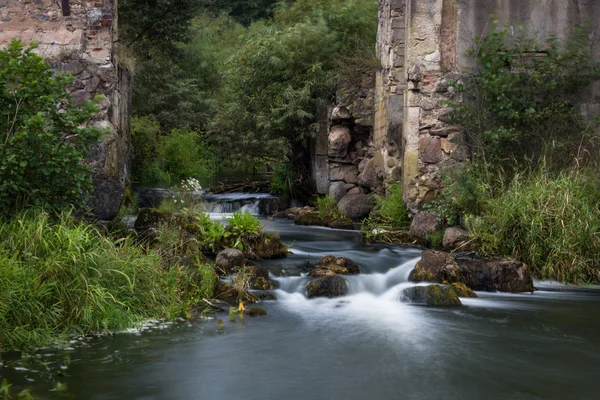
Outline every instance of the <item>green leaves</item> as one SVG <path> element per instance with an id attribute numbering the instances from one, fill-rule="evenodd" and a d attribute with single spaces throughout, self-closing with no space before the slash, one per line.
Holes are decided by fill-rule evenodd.
<path id="1" fill-rule="evenodd" d="M 91 168 L 82 162 L 90 145 L 96 141 L 100 134 L 99 129 L 78 127 L 85 124 L 97 110 L 91 101 L 79 108 L 72 105 L 65 87 L 73 81 L 71 77 L 56 73 L 33 51 L 35 43 L 28 47 L 14 39 L 7 48 L 0 51 L 0 107 L 2 115 L 0 119 L 0 213 L 10 213 L 23 207 L 43 205 L 53 209 L 84 205 L 86 193 L 91 189 Z"/>

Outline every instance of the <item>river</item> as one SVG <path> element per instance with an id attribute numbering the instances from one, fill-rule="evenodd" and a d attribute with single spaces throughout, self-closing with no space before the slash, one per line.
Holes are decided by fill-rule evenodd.
<path id="1" fill-rule="evenodd" d="M 168 324 L 150 324 L 140 331 L 78 341 L 68 350 L 41 350 L 31 357 L 6 352 L 1 360 L 0 373 L 16 386 L 30 388 L 36 399 L 145 400 L 195 399 L 234 400 L 284 400 L 475 399 L 591 399 L 600 397 L 600 291 L 599 287 L 577 288 L 549 282 L 536 282 L 536 293 L 518 295 L 483 293 L 476 299 L 462 299 L 463 307 L 448 309 L 412 306 L 397 301 L 401 289 L 408 286 L 407 275 L 420 256 L 420 250 L 393 246 L 362 244 L 358 232 L 295 226 L 290 220 L 264 220 L 269 230 L 277 232 L 294 254 L 287 259 L 265 262 L 281 285 L 275 293 L 279 300 L 262 302 L 269 315 L 232 322 L 224 314 L 222 328 L 214 318 Z M 350 294 L 345 298 L 307 300 L 302 291 L 307 278 L 298 275 L 306 258 L 314 261 L 327 254 L 349 257 L 360 264 L 362 275 L 349 277 Z M 255 211 L 257 199 L 240 206 Z M 213 213 L 212 218 L 221 218 L 223 214 Z"/>

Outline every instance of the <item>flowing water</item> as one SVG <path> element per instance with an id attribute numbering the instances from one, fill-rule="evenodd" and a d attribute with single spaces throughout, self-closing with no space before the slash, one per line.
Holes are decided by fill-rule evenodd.
<path id="1" fill-rule="evenodd" d="M 113 337 L 77 341 L 71 350 L 38 352 L 34 357 L 5 353 L 1 362 L 0 374 L 19 387 L 30 387 L 37 399 L 65 398 L 103 400 L 213 399 L 217 400 L 324 399 L 359 400 L 400 399 L 600 399 L 600 289 L 568 287 L 548 282 L 538 282 L 536 293 L 515 295 L 480 293 L 478 299 L 463 299 L 463 307 L 447 309 L 412 306 L 398 302 L 399 292 L 409 285 L 407 278 L 421 251 L 404 247 L 362 244 L 356 232 L 297 226 L 287 220 L 272 220 L 264 223 L 290 245 L 294 254 L 286 259 L 264 262 L 281 286 L 275 293 L 279 301 L 262 302 L 268 316 L 232 322 L 224 314 L 221 328 L 215 318 L 169 324 L 148 324 L 139 332 L 118 334 Z M 339 299 L 308 299 L 303 295 L 307 279 L 302 265 L 307 259 L 314 260 L 328 254 L 349 257 L 360 264 L 362 275 L 348 277 L 350 295 Z"/>

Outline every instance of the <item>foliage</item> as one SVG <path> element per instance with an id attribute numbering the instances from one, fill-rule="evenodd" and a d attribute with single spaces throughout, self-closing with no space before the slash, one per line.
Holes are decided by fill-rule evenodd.
<path id="1" fill-rule="evenodd" d="M 3 348 L 22 348 L 33 346 L 54 345 L 56 340 L 65 339 L 66 335 L 99 333 L 123 330 L 147 318 L 173 318 L 189 311 L 183 299 L 194 294 L 189 293 L 192 276 L 184 272 L 178 263 L 169 269 L 163 267 L 161 256 L 153 251 L 147 252 L 128 239 L 113 240 L 103 235 L 93 226 L 77 222 L 69 215 L 64 215 L 54 224 L 46 213 L 29 213 L 20 214 L 14 219 L 0 222 L 0 234 L 4 240 L 0 244 L 0 343 Z"/>
<path id="2" fill-rule="evenodd" d="M 290 189 L 292 185 L 293 173 L 290 163 L 280 163 L 275 166 L 273 174 L 271 178 L 270 186 L 269 186 L 271 193 L 276 194 L 282 196 L 288 194 L 292 191 Z"/>
<path id="3" fill-rule="evenodd" d="M 280 5 L 271 23 L 259 23 L 252 25 L 246 39 L 228 62 L 218 111 L 211 125 L 214 139 L 220 148 L 232 149 L 237 146 L 244 151 L 243 157 L 262 155 L 276 155 L 289 151 L 291 141 L 297 140 L 315 120 L 317 105 L 333 96 L 341 68 L 338 60 L 341 54 L 351 54 L 361 48 L 368 48 L 374 51 L 377 26 L 377 1 L 341 0 L 330 1 L 316 0 L 299 0 L 288 6 Z"/>
<path id="4" fill-rule="evenodd" d="M 82 162 L 92 144 L 97 141 L 101 133 L 98 129 L 84 127 L 97 110 L 93 102 L 88 102 L 79 107 L 74 105 L 65 88 L 73 81 L 70 76 L 55 73 L 34 51 L 35 43 L 27 47 L 18 40 L 13 40 L 8 47 L 0 51 L 0 107 L 1 111 L 0 126 L 2 133 L 0 140 L 0 208 L 5 214 L 28 206 L 44 206 L 55 209 L 63 209 L 73 205 L 78 207 L 83 205 L 92 186 L 91 167 Z"/>
<path id="5" fill-rule="evenodd" d="M 428 247 L 434 249 L 442 249 L 443 245 L 444 230 L 439 230 L 429 235 L 428 236 L 426 241 Z"/>
<path id="6" fill-rule="evenodd" d="M 387 189 L 386 197 L 375 196 L 375 205 L 369 217 L 363 221 L 362 230 L 368 240 L 374 236 L 380 236 L 382 232 L 387 231 L 400 230 L 409 228 L 411 223 L 408 212 L 403 200 L 402 187 L 399 182 L 393 182 Z"/>
<path id="7" fill-rule="evenodd" d="M 509 29 L 498 26 L 481 38 L 477 38 L 478 44 L 477 48 L 469 52 L 477 68 L 474 73 L 464 76 L 461 83 L 453 83 L 465 101 L 451 104 L 455 112 L 453 118 L 467 135 L 472 149 L 472 161 L 486 171 L 503 172 L 509 181 L 512 174 L 526 170 L 533 171 L 542 159 L 548 168 L 563 168 L 575 159 L 582 161 L 582 151 L 591 139 L 591 129 L 587 127 L 580 113 L 574 106 L 573 101 L 583 88 L 600 76 L 600 64 L 594 62 L 589 33 L 585 28 L 577 28 L 564 43 L 552 36 L 543 42 L 524 30 L 512 36 Z"/>
<path id="8" fill-rule="evenodd" d="M 212 149 L 207 143 L 206 136 L 197 132 L 183 129 L 174 129 L 169 134 L 163 135 L 159 134 L 160 126 L 156 121 L 149 117 L 133 118 L 132 125 L 133 157 L 133 172 L 136 179 L 143 182 L 152 183 L 169 183 L 174 180 L 211 176 L 216 171 L 217 159 Z"/>
<path id="9" fill-rule="evenodd" d="M 172 51 L 177 42 L 186 41 L 189 35 L 190 22 L 203 0 L 180 0 L 176 1 L 164 0 L 119 0 L 119 29 L 121 37 L 121 44 L 126 46 L 135 48 L 137 56 L 149 56 L 151 49 L 158 48 L 165 52 Z"/>
<path id="10" fill-rule="evenodd" d="M 247 26 L 256 21 L 269 18 L 273 15 L 273 5 L 279 0 L 203 0 L 205 8 L 217 13 L 224 11 L 241 24 Z"/>
<path id="11" fill-rule="evenodd" d="M 467 225 L 472 235 L 480 240 L 482 249 L 487 252 L 511 255 L 527 263 L 537 277 L 577 283 L 600 280 L 600 182 L 597 177 L 597 171 L 568 171 L 555 174 L 539 171 L 529 177 L 516 176 L 508 188 L 500 195 L 487 201 L 480 216 L 471 216 L 467 218 Z"/>
<path id="12" fill-rule="evenodd" d="M 339 210 L 334 196 L 328 195 L 327 196 L 321 197 L 316 200 L 315 208 L 320 219 L 324 221 L 331 221 L 339 219 L 346 216 Z"/>
<path id="13" fill-rule="evenodd" d="M 262 231 L 262 225 L 260 221 L 255 217 L 248 212 L 236 211 L 238 212 L 233 213 L 231 217 L 227 218 L 228 229 L 232 234 L 236 236 L 248 235 L 256 235 Z"/>

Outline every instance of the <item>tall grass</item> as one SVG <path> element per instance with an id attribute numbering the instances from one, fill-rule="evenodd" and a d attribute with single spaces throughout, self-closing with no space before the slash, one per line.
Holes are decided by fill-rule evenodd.
<path id="1" fill-rule="evenodd" d="M 566 282 L 577 283 L 596 282 L 600 281 L 600 183 L 596 173 L 573 170 L 556 174 L 537 172 L 526 178 L 519 176 L 498 196 L 487 201 L 480 216 L 466 218 L 467 225 L 472 235 L 479 239 L 484 252 L 508 255 L 527 262 L 535 276 L 544 279 L 555 279 Z"/>
<path id="2" fill-rule="evenodd" d="M 64 215 L 57 221 L 52 221 L 48 214 L 37 212 L 27 212 L 14 219 L 0 222 L 0 342 L 0 348 L 19 348 L 52 345 L 72 334 L 86 334 L 119 331 L 147 318 L 173 318 L 186 312 L 184 298 L 189 287 L 189 278 L 181 274 L 181 268 L 164 268 L 159 253 L 147 252 L 127 239 L 114 241 L 100 233 L 97 228 L 74 220 L 70 215 Z"/>

